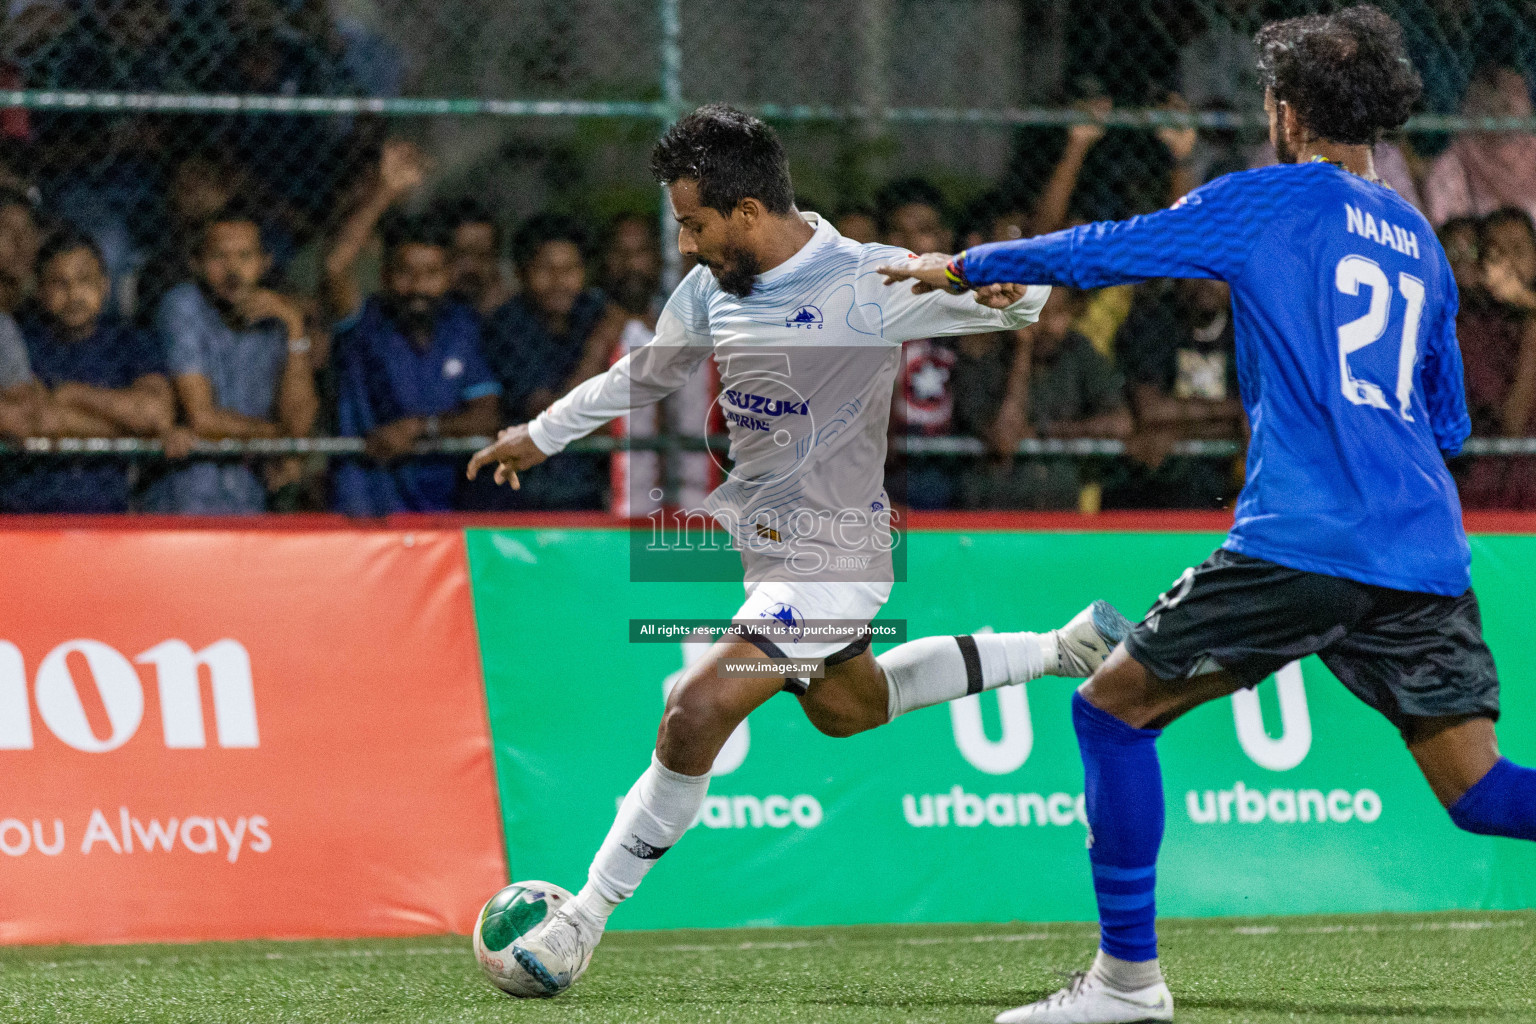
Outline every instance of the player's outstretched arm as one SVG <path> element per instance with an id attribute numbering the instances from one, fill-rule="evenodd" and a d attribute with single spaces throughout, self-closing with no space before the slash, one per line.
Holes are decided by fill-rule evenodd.
<path id="1" fill-rule="evenodd" d="M 687 331 L 669 308 L 660 318 L 654 340 L 626 354 L 605 371 L 580 383 L 530 422 L 507 428 L 499 435 L 496 443 L 477 453 L 467 468 L 471 479 L 485 466 L 496 465 L 496 482 L 519 486 L 516 474 L 562 451 L 568 444 L 595 431 L 621 415 L 655 403 L 681 388 L 711 351 L 708 337 Z"/>
<path id="2" fill-rule="evenodd" d="M 960 335 L 1021 328 L 1036 321 L 1050 289 L 1003 282 L 965 295 L 970 289 L 950 279 L 948 270 L 952 257 L 935 252 L 919 256 L 878 254 L 873 258 L 875 274 L 861 274 L 856 288 L 861 310 L 878 310 L 878 314 L 865 314 L 882 337 L 896 343 L 914 338 Z M 891 289 L 885 286 L 911 280 L 911 288 Z"/>
<path id="3" fill-rule="evenodd" d="M 954 257 L 939 253 L 929 253 L 878 266 L 877 272 L 883 276 L 886 285 L 909 280 L 913 282 L 911 292 L 916 296 L 938 291 L 949 291 L 960 293 L 966 290 L 957 277 L 951 278 L 949 269 Z M 992 309 L 1002 310 L 1012 306 L 1028 294 L 1028 286 L 1016 283 L 998 283 L 974 289 L 974 302 Z"/>
<path id="4" fill-rule="evenodd" d="M 548 456 L 534 443 L 529 435 L 529 423 L 512 426 L 500 431 L 494 443 L 478 451 L 472 456 L 467 469 L 467 477 L 473 481 L 484 467 L 495 465 L 494 479 L 497 484 L 508 484 L 514 489 L 520 489 L 518 472 L 532 467 L 544 461 Z"/>
<path id="5" fill-rule="evenodd" d="M 951 278 L 949 267 L 953 257 L 939 253 L 929 253 L 889 262 L 878 267 L 877 272 L 883 276 L 886 286 L 905 281 L 913 281 L 911 291 L 916 295 L 947 290 L 958 292 L 965 290 L 958 276 Z"/>
<path id="6" fill-rule="evenodd" d="M 1218 178 L 1180 200 L 1174 207 L 1122 221 L 1094 223 L 1033 238 L 980 245 L 941 263 L 942 256 L 928 256 L 880 268 L 891 281 L 912 279 L 928 290 L 944 288 L 954 291 L 1012 282 L 1097 288 L 1161 277 L 1212 278 L 1233 281 L 1241 272 L 1264 226 L 1283 214 L 1295 184 L 1280 184 L 1255 171 Z"/>

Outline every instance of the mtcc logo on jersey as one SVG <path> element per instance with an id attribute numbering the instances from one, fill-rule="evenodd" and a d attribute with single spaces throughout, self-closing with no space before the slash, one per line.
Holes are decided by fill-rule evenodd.
<path id="1" fill-rule="evenodd" d="M 794 328 L 815 329 L 819 330 L 824 328 L 823 315 L 820 309 L 813 305 L 804 305 L 785 319 L 786 327 Z"/>
<path id="2" fill-rule="evenodd" d="M 770 618 L 779 622 L 783 628 L 793 634 L 798 634 L 804 627 L 803 617 L 799 610 L 791 605 L 781 602 L 758 614 L 760 618 Z"/>
<path id="3" fill-rule="evenodd" d="M 455 357 L 450 357 L 443 363 L 443 377 L 446 379 L 454 379 L 462 375 L 465 371 L 465 365 L 462 359 Z"/>
<path id="4" fill-rule="evenodd" d="M 137 665 L 153 666 L 157 686 L 164 745 L 172 749 L 207 748 L 199 674 L 205 668 L 210 682 L 217 746 L 225 748 L 257 748 L 259 743 L 251 664 L 247 649 L 235 639 L 218 640 L 198 652 L 179 639 L 166 640 L 130 659 L 109 645 L 93 639 L 73 639 L 55 646 L 38 664 L 33 689 L 38 715 L 55 738 L 77 750 L 94 753 L 116 750 L 134 736 L 142 721 L 145 707 L 144 688 Z M 0 639 L 0 750 L 29 750 L 35 747 L 24 657 L 15 644 Z M 93 685 L 109 732 L 101 737 L 87 715 L 81 693 Z"/>

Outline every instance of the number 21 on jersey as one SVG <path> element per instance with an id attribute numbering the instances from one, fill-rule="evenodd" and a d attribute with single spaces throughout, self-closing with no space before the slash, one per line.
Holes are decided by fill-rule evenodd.
<path id="1" fill-rule="evenodd" d="M 1393 298 L 1393 289 L 1384 270 L 1374 261 L 1361 255 L 1349 255 L 1340 260 L 1335 273 L 1335 283 L 1339 291 L 1351 296 L 1359 296 L 1362 286 L 1370 290 L 1370 305 L 1365 315 L 1338 327 L 1339 363 L 1342 395 L 1351 403 L 1385 409 L 1392 408 L 1380 385 L 1353 376 L 1348 356 L 1379 340 L 1387 329 Z M 1401 418 L 1412 423 L 1411 404 L 1413 388 L 1413 370 L 1417 359 L 1418 335 L 1426 293 L 1423 282 L 1407 273 L 1399 273 L 1397 285 L 1406 302 L 1397 366 L 1395 396 Z"/>

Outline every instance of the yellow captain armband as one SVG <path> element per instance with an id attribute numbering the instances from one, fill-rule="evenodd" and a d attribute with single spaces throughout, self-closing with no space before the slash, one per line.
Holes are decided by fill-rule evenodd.
<path id="1" fill-rule="evenodd" d="M 961 254 L 948 262 L 945 267 L 945 277 L 948 290 L 955 294 L 961 294 L 969 290 L 971 286 L 965 279 L 960 269 L 959 263 L 964 254 Z"/>

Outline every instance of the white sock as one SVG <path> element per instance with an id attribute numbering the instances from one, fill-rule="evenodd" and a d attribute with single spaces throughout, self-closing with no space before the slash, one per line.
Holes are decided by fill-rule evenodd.
<path id="1" fill-rule="evenodd" d="M 651 763 L 623 800 L 613 824 L 589 868 L 588 882 L 573 901 L 575 909 L 603 924 L 616 905 L 630 897 L 658 858 L 677 842 L 695 821 L 707 793 L 709 775 L 691 776 L 672 771 L 661 764 L 653 752 Z"/>
<path id="2" fill-rule="evenodd" d="M 1090 971 L 1110 988 L 1122 992 L 1131 992 L 1154 985 L 1163 980 L 1157 958 L 1140 962 L 1126 961 L 1112 956 L 1099 949 Z"/>
<path id="3" fill-rule="evenodd" d="M 1057 660 L 1055 633 L 1014 632 L 921 638 L 895 647 L 876 658 L 887 679 L 889 720 L 907 712 L 997 687 L 1034 680 L 1054 668 Z"/>

